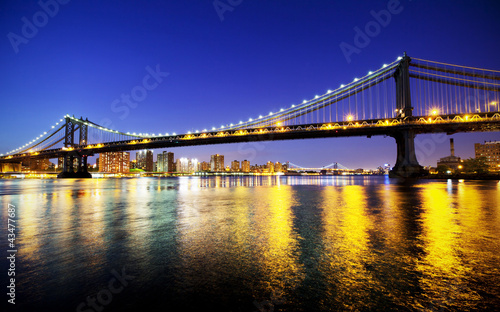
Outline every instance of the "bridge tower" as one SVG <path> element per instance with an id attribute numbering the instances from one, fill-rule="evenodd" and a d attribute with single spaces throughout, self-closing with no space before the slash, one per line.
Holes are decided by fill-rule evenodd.
<path id="1" fill-rule="evenodd" d="M 414 144 L 415 132 L 409 126 L 407 129 L 396 131 L 390 135 L 395 138 L 397 146 L 397 159 L 395 165 L 388 175 L 391 177 L 402 177 L 404 178 L 421 176 L 426 174 L 426 172 L 418 162 L 416 157 Z M 396 84 L 396 99 L 397 117 L 403 119 L 403 123 L 410 120 L 412 116 L 413 107 L 411 105 L 410 81 L 409 76 L 409 66 L 411 59 L 405 52 L 404 55 L 395 71 L 394 76 Z"/>
<path id="2" fill-rule="evenodd" d="M 75 121 L 69 117 L 65 117 L 65 135 L 64 146 L 67 148 L 72 147 L 73 149 L 65 153 L 63 157 L 63 171 L 58 176 L 58 178 L 93 178 L 87 169 L 87 156 L 82 150 L 78 150 L 78 146 L 85 145 L 87 144 L 88 130 L 88 126 L 84 123 Z M 79 140 L 78 144 L 74 144 L 75 132 L 78 126 L 79 132 Z M 75 173 L 74 162 L 77 158 L 77 167 Z"/>

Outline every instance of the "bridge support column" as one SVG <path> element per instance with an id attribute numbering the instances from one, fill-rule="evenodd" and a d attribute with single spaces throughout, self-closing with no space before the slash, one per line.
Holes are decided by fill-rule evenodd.
<path id="1" fill-rule="evenodd" d="M 92 178 L 92 175 L 88 172 L 87 167 L 87 155 L 82 155 L 76 151 L 67 152 L 64 156 L 63 167 L 63 171 L 56 177 L 61 178 Z M 65 137 L 65 141 L 64 143 L 65 147 L 74 147 L 75 145 L 74 141 L 75 127 L 75 123 L 68 117 L 66 117 Z M 81 122 L 77 122 L 79 128 L 80 134 L 79 141 L 79 145 L 85 145 L 87 142 L 88 127 Z M 74 161 L 75 157 L 77 160 L 77 170 L 75 173 L 74 166 Z"/>
<path id="2" fill-rule="evenodd" d="M 414 141 L 415 135 L 412 130 L 402 130 L 390 135 L 395 138 L 397 146 L 397 160 L 395 165 L 388 175 L 392 178 L 397 177 L 408 178 L 424 176 L 428 173 L 418 162 L 416 157 L 415 150 Z"/>

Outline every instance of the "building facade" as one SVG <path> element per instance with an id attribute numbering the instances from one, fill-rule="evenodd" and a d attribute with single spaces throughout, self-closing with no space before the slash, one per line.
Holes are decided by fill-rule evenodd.
<path id="1" fill-rule="evenodd" d="M 224 156 L 222 155 L 217 154 L 215 155 L 211 155 L 211 161 L 210 163 L 212 172 L 223 172 L 225 171 L 224 160 Z"/>
<path id="2" fill-rule="evenodd" d="M 484 144 L 476 143 L 474 144 L 475 150 L 475 158 L 483 157 L 487 158 L 486 159 L 486 163 L 493 169 L 498 170 L 500 167 L 500 141 L 492 141 L 486 142 L 485 140 Z"/>
<path id="3" fill-rule="evenodd" d="M 240 162 L 236 160 L 235 160 L 231 162 L 231 171 L 234 172 L 239 172 L 240 170 Z"/>
<path id="4" fill-rule="evenodd" d="M 147 172 L 152 172 L 154 168 L 153 167 L 153 152 L 150 150 L 142 150 L 136 153 L 137 169 L 141 169 Z"/>
<path id="5" fill-rule="evenodd" d="M 99 156 L 99 172 L 120 173 L 128 173 L 130 170 L 130 152 L 108 152 L 106 153 L 101 153 Z"/>
<path id="6" fill-rule="evenodd" d="M 249 173 L 250 171 L 250 161 L 246 160 L 243 160 L 241 164 L 241 171 L 245 173 Z"/>

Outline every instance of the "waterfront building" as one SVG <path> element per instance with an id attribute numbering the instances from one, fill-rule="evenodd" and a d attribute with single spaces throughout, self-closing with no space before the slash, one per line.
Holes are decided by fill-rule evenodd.
<path id="1" fill-rule="evenodd" d="M 153 152 L 150 150 L 143 150 L 136 152 L 136 154 L 137 168 L 145 170 L 146 172 L 150 172 L 153 171 Z"/>
<path id="2" fill-rule="evenodd" d="M 243 160 L 241 164 L 241 171 L 245 173 L 249 173 L 250 171 L 250 162 L 247 160 Z"/>
<path id="3" fill-rule="evenodd" d="M 231 162 L 231 171 L 234 172 L 239 172 L 240 170 L 240 162 L 236 160 L 235 160 Z"/>
<path id="4" fill-rule="evenodd" d="M 129 173 L 130 169 L 130 152 L 109 152 L 105 153 L 99 153 L 99 172 L 120 173 Z"/>
<path id="5" fill-rule="evenodd" d="M 475 150 L 475 158 L 483 157 L 487 158 L 486 159 L 486 164 L 490 166 L 490 168 L 497 170 L 500 168 L 500 141 L 485 141 L 484 144 L 476 143 L 474 144 Z"/>
<path id="6" fill-rule="evenodd" d="M 160 152 L 157 156 L 157 172 L 163 172 L 165 171 L 164 166 L 164 155 L 161 153 Z"/>
<path id="7" fill-rule="evenodd" d="M 454 141 L 452 137 L 450 140 L 450 156 L 447 156 L 442 158 L 437 162 L 437 166 L 441 166 L 439 165 L 445 166 L 453 170 L 458 170 L 460 165 L 461 167 L 461 158 L 454 155 Z"/>
<path id="8" fill-rule="evenodd" d="M 274 166 L 274 171 L 277 172 L 283 172 L 282 164 L 280 162 L 276 162 Z"/>
<path id="9" fill-rule="evenodd" d="M 215 155 L 211 155 L 211 171 L 214 172 L 222 172 L 225 170 L 224 161 L 224 156 L 222 155 L 217 154 Z"/>
<path id="10" fill-rule="evenodd" d="M 272 161 L 268 161 L 266 167 L 267 171 L 265 172 L 274 173 L 274 163 Z"/>

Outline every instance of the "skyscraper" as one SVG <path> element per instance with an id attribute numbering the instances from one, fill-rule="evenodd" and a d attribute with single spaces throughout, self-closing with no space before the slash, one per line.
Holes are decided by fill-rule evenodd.
<path id="1" fill-rule="evenodd" d="M 129 165 L 130 163 L 130 152 L 109 152 L 105 153 L 101 153 L 99 156 L 99 172 L 120 173 L 128 173 L 130 169 Z"/>
<path id="2" fill-rule="evenodd" d="M 250 161 L 246 160 L 243 160 L 241 164 L 241 168 L 242 172 L 247 173 L 251 172 L 250 171 Z"/>
<path id="3" fill-rule="evenodd" d="M 221 172 L 225 171 L 224 162 L 224 156 L 222 155 L 217 154 L 215 155 L 211 155 L 211 171 L 214 172 Z"/>
<path id="4" fill-rule="evenodd" d="M 160 153 L 157 156 L 157 172 L 163 172 L 165 171 L 164 166 L 164 154 Z"/>
<path id="5" fill-rule="evenodd" d="M 240 165 L 239 161 L 235 160 L 231 162 L 231 171 L 234 172 L 239 172 L 240 170 Z"/>
<path id="6" fill-rule="evenodd" d="M 486 163 L 492 168 L 496 169 L 500 168 L 500 141 L 494 141 L 486 142 L 485 140 L 484 144 L 475 143 L 475 158 L 484 157 L 486 158 Z"/>
<path id="7" fill-rule="evenodd" d="M 142 169 L 148 172 L 154 171 L 153 170 L 153 152 L 150 150 L 142 150 L 136 153 L 137 167 L 138 169 Z"/>

